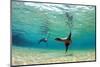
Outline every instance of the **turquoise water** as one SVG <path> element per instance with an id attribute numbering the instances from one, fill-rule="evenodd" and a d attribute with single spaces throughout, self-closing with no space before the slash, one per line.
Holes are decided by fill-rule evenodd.
<path id="1" fill-rule="evenodd" d="M 71 49 L 82 50 L 91 49 L 95 49 L 95 42 L 96 38 L 95 26 L 96 22 L 95 24 L 95 6 L 76 5 L 64 4 L 57 4 L 43 3 L 21 2 L 13 1 L 12 4 L 12 46 L 20 47 L 25 48 L 23 47 L 30 48 L 41 48 L 57 50 L 61 50 L 65 49 L 64 43 L 55 41 L 55 38 L 60 37 L 64 38 L 67 37 L 71 29 L 72 35 L 72 42 L 70 46 L 70 51 Z M 39 39 L 44 38 L 44 37 L 48 37 L 48 45 L 45 43 L 38 44 Z M 69 16 L 73 16 L 73 20 L 69 20 L 67 16 L 66 18 L 66 14 L 67 12 Z"/>

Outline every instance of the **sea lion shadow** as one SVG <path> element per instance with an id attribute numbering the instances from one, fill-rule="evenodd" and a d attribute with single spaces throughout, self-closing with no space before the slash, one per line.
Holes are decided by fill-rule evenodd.
<path id="1" fill-rule="evenodd" d="M 75 56 L 72 54 L 67 54 L 64 56 Z"/>

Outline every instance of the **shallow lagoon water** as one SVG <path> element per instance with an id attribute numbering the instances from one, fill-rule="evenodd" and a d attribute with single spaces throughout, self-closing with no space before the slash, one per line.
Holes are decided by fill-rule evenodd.
<path id="1" fill-rule="evenodd" d="M 95 6 L 76 5 L 64 4 L 59 4 L 41 3 L 24 2 L 20 2 L 14 1 L 12 3 L 12 64 L 15 65 L 19 65 L 34 64 L 53 63 L 68 62 L 87 61 L 91 61 L 95 60 L 95 42 L 96 38 L 95 26 Z M 64 43 L 55 41 L 55 38 L 60 37 L 67 37 L 71 29 L 72 33 L 72 42 L 68 50 L 68 56 L 66 56 L 65 52 L 65 48 Z M 48 45 L 45 43 L 38 44 L 39 39 L 49 36 L 48 41 Z M 73 16 L 73 21 L 69 22 L 68 19 L 65 14 L 67 13 L 72 16 Z M 69 27 L 69 26 L 72 22 L 72 27 Z M 43 32 L 46 31 L 46 33 Z M 49 34 L 46 34 L 47 33 Z"/>

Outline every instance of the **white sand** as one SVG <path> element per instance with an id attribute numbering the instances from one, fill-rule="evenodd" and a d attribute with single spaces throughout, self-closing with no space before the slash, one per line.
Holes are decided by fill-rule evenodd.
<path id="1" fill-rule="evenodd" d="M 44 49 L 31 49 L 23 48 L 25 49 L 17 48 L 13 48 L 12 51 L 13 51 L 12 54 L 12 64 L 15 65 L 20 65 L 35 64 L 39 64 L 54 63 L 68 62 L 72 62 L 85 61 L 91 61 L 95 60 L 95 51 L 91 50 L 85 51 L 80 50 L 82 51 L 70 50 L 69 51 L 66 57 L 66 53 L 65 55 L 64 51 L 60 50 L 56 51 L 57 50 L 48 50 L 48 51 Z"/>

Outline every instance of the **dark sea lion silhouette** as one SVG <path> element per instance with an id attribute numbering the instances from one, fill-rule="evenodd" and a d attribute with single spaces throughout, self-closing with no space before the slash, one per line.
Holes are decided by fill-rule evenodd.
<path id="1" fill-rule="evenodd" d="M 73 17 L 72 15 L 68 15 L 70 14 L 66 12 L 66 14 L 65 14 L 68 19 L 68 21 L 72 21 Z"/>
<path id="2" fill-rule="evenodd" d="M 71 38 L 71 31 L 68 37 L 69 38 L 63 39 L 65 38 L 56 38 L 55 40 L 57 41 L 64 42 L 66 48 L 66 52 L 64 53 L 67 53 L 68 48 L 72 41 Z"/>
<path id="3" fill-rule="evenodd" d="M 39 40 L 38 44 L 42 43 L 42 42 L 46 43 L 46 44 L 48 48 L 48 38 L 43 38 Z"/>

